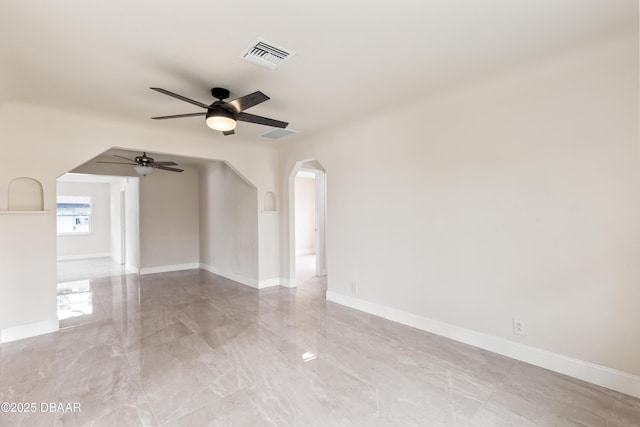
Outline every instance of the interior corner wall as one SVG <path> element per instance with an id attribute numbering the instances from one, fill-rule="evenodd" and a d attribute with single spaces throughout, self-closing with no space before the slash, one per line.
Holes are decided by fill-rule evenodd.
<path id="1" fill-rule="evenodd" d="M 111 252 L 111 205 L 110 185 L 106 183 L 59 182 L 57 186 L 57 196 L 89 196 L 91 200 L 91 219 L 90 230 L 89 234 L 65 235 L 57 235 L 57 252 L 58 260 L 86 258 L 109 256 Z"/>
<path id="2" fill-rule="evenodd" d="M 210 162 L 201 173 L 200 186 L 201 197 L 200 226 L 201 231 L 200 250 L 200 262 L 209 270 L 222 275 L 252 286 L 258 286 L 258 203 L 257 190 L 245 181 L 223 162 Z"/>
<path id="3" fill-rule="evenodd" d="M 308 139 L 281 145 L 281 176 L 287 177 L 298 160 L 316 158 L 327 170 L 327 255 L 330 268 L 328 291 L 393 309 L 636 375 L 640 375 L 640 329 L 631 325 L 640 325 L 640 193 L 638 79 L 638 33 L 517 69 L 435 98 L 360 121 Z M 516 316 L 526 324 L 527 336 L 514 336 L 511 321 Z M 283 211 L 282 248 L 289 252 L 288 215 Z M 380 128 L 380 123 L 398 123 L 390 133 Z M 284 203 L 289 204 L 287 190 L 283 188 Z M 351 282 L 357 282 L 357 293 L 352 292 Z"/>
<path id="4" fill-rule="evenodd" d="M 143 273 L 146 268 L 148 271 L 182 269 L 185 265 L 195 265 L 199 263 L 199 179 L 197 167 L 193 166 L 184 166 L 184 172 L 179 173 L 157 170 L 146 176 L 139 178 L 140 192 L 140 204 L 139 208 L 140 216 L 140 268 Z"/>

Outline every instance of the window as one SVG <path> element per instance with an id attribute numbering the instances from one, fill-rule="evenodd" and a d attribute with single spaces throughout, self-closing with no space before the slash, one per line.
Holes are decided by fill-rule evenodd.
<path id="1" fill-rule="evenodd" d="M 58 196 L 56 205 L 57 215 L 57 234 L 85 234 L 90 232 L 91 214 L 91 198 L 87 196 Z"/>

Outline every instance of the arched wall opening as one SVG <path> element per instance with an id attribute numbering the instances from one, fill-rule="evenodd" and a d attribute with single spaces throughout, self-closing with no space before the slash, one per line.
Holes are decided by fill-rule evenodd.
<path id="1" fill-rule="evenodd" d="M 144 149 L 157 153 L 180 153 L 181 159 L 187 157 L 229 162 L 251 180 L 257 188 L 254 206 L 258 206 L 258 194 L 263 195 L 265 191 L 273 191 L 279 197 L 277 165 L 277 152 L 273 147 L 241 138 L 213 138 L 209 135 L 188 134 L 166 127 L 137 124 L 26 103 L 3 103 L 2 114 L 2 135 L 8 140 L 18 140 L 23 143 L 7 145 L 7 157 L 13 159 L 0 173 L 4 185 L 0 186 L 0 214 L 4 245 L 0 245 L 2 264 L 0 271 L 0 282 L 13 284 L 3 287 L 0 305 L 0 340 L 17 339 L 57 330 L 56 307 L 56 219 L 54 215 L 56 202 L 56 179 L 89 159 L 114 149 L 112 143 L 118 141 L 119 146 L 140 153 Z M 42 184 L 45 210 L 41 212 L 3 212 L 8 206 L 8 184 L 13 178 L 22 176 L 37 178 Z M 274 278 L 279 272 L 279 255 L 275 255 L 270 271 Z M 42 126 L 30 126 L 34 113 L 43 119 Z M 25 220 L 37 225 L 29 224 L 30 234 L 26 237 L 23 231 Z M 22 258 L 31 265 L 39 265 L 38 269 L 23 267 Z M 38 147 L 38 159 L 33 159 L 33 147 Z M 159 267 L 165 265 L 176 260 L 160 260 Z M 278 224 L 275 220 L 275 231 L 267 229 L 271 234 L 278 234 Z M 164 236 L 160 233 L 153 233 L 152 240 Z M 194 262 L 185 264 L 200 265 L 197 256 Z M 184 238 L 187 234 L 177 233 L 176 238 Z M 260 257 L 269 250 L 260 248 Z M 24 247 L 24 254 L 15 248 Z"/>
<path id="2" fill-rule="evenodd" d="M 289 228 L 289 287 L 296 287 L 299 283 L 298 278 L 299 256 L 303 256 L 311 252 L 314 256 L 314 264 L 315 276 L 327 276 L 326 249 L 326 172 L 323 166 L 315 159 L 307 159 L 296 162 L 288 178 L 289 204 L 288 208 Z M 304 227 L 313 227 L 313 233 L 312 237 L 309 230 L 305 232 Z M 300 233 L 306 234 L 306 238 L 300 239 Z M 303 185 L 307 190 L 302 189 Z"/>
<path id="3" fill-rule="evenodd" d="M 131 273 L 131 267 L 141 275 L 200 268 L 253 287 L 259 287 L 258 188 L 226 161 L 182 157 L 177 155 L 149 153 L 156 161 L 174 161 L 182 172 L 155 169 L 145 176 L 129 176 L 136 173 L 133 166 L 123 159 L 134 159 L 140 152 L 117 148 L 109 150 L 72 170 L 71 178 L 76 175 L 78 181 L 85 181 L 91 176 L 96 182 L 115 177 L 116 191 L 106 195 L 104 203 L 98 199 L 100 193 L 92 187 L 109 185 L 62 181 L 58 183 L 59 194 L 67 196 L 91 195 L 92 231 L 86 234 L 58 236 L 58 265 L 82 264 L 81 253 L 88 254 L 83 261 L 95 262 L 101 270 L 112 276 Z M 99 214 L 106 210 L 98 205 L 111 203 L 112 226 L 120 217 L 120 208 L 135 209 L 135 215 L 120 226 L 128 233 L 124 236 L 113 229 L 111 235 L 111 247 L 98 246 L 95 238 L 98 234 Z M 91 241 L 112 257 L 112 261 L 92 249 L 70 254 L 69 249 L 79 249 L 80 240 Z M 129 197 L 122 202 L 119 183 L 136 183 L 135 201 Z M 88 276 L 62 280 L 59 267 L 58 288 L 63 298 L 67 282 L 91 279 L 90 272 L 83 272 Z M 75 326 L 84 319 L 64 319 L 60 326 Z M 120 272 L 112 267 L 113 262 L 124 264 Z M 123 158 L 122 164 L 105 163 Z M 135 247 L 124 246 L 135 240 Z M 86 314 L 85 321 L 91 321 L 91 314 Z M 130 194 L 128 186 L 124 193 Z"/>

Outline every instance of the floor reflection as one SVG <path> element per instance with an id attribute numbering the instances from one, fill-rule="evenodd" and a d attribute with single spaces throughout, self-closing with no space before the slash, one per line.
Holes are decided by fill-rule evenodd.
<path id="1" fill-rule="evenodd" d="M 101 278 L 109 279 L 110 278 L 119 279 L 134 271 L 115 262 L 109 257 L 62 261 L 57 262 L 57 275 L 58 279 L 57 292 L 57 314 L 61 328 L 65 328 L 103 321 L 109 317 L 100 302 L 92 282 Z"/>
<path id="2" fill-rule="evenodd" d="M 59 320 L 86 315 L 93 314 L 93 301 L 90 280 L 82 280 L 77 281 L 60 283 L 57 286 L 57 315 Z"/>
<path id="3" fill-rule="evenodd" d="M 135 269 L 116 263 L 112 258 L 108 257 L 75 260 L 57 261 L 57 279 L 58 283 L 97 278 L 117 276 L 128 274 L 136 273 Z"/>

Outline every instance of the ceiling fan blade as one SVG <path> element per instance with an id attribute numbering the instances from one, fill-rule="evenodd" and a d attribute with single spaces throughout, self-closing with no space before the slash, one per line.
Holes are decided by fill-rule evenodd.
<path id="1" fill-rule="evenodd" d="M 192 113 L 176 115 L 154 117 L 151 118 L 157 120 L 168 119 L 179 118 L 188 117 L 201 116 L 205 116 L 207 112 L 202 112 L 200 113 Z"/>
<path id="2" fill-rule="evenodd" d="M 183 96 L 166 90 L 161 88 L 151 87 L 149 88 L 151 89 L 159 92 L 176 98 L 181 100 L 201 107 L 207 109 L 209 106 L 200 102 L 187 98 Z"/>
<path id="3" fill-rule="evenodd" d="M 131 159 L 118 155 L 114 155 L 112 156 L 116 157 L 129 161 L 129 162 L 133 162 L 135 165 L 135 160 Z"/>
<path id="4" fill-rule="evenodd" d="M 159 166 L 155 164 L 152 164 L 151 167 L 158 169 L 176 172 L 183 172 L 183 169 L 176 168 L 165 166 Z"/>
<path id="5" fill-rule="evenodd" d="M 236 132 L 233 130 L 229 130 L 231 131 L 223 131 L 223 133 L 222 131 L 223 135 L 227 136 L 228 135 L 232 135 Z"/>
<path id="6" fill-rule="evenodd" d="M 136 163 L 128 163 L 118 162 L 100 161 L 96 161 L 96 163 L 100 163 L 115 164 L 132 165 L 136 165 Z"/>
<path id="7" fill-rule="evenodd" d="M 235 112 L 241 112 L 247 109 L 266 101 L 271 98 L 260 91 L 253 92 L 254 93 L 241 97 L 227 103 L 230 105 L 237 111 Z"/>
<path id="8" fill-rule="evenodd" d="M 246 113 L 237 113 L 236 116 L 236 120 L 252 123 L 265 125 L 268 126 L 280 128 L 286 128 L 288 125 L 288 123 L 268 118 L 250 114 Z"/>
<path id="9" fill-rule="evenodd" d="M 155 161 L 154 164 L 158 166 L 177 166 L 178 164 L 174 162 L 170 161 L 160 162 Z"/>

